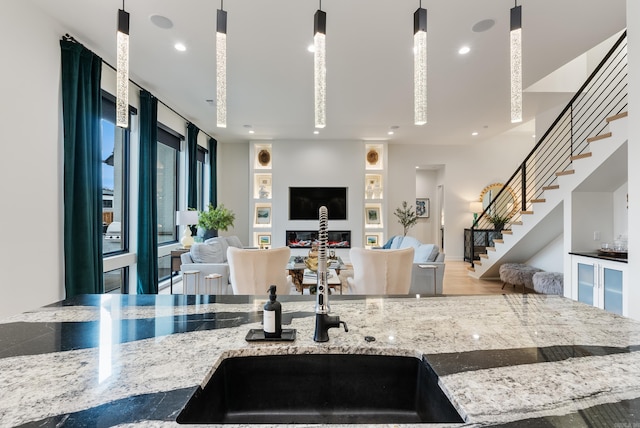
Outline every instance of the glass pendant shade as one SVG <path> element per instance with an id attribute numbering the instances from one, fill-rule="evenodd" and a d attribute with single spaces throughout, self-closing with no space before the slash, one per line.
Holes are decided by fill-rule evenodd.
<path id="1" fill-rule="evenodd" d="M 314 16 L 314 96 L 315 118 L 315 128 L 324 128 L 326 125 L 326 49 L 325 41 L 326 33 L 326 13 L 318 9 Z"/>
<path id="2" fill-rule="evenodd" d="M 521 6 L 517 6 L 511 9 L 510 53 L 511 75 L 511 123 L 517 123 L 522 122 L 522 40 L 521 17 Z"/>
<path id="3" fill-rule="evenodd" d="M 417 125 L 423 125 L 427 123 L 427 31 L 427 10 L 423 8 L 418 8 L 414 14 L 414 123 Z"/>
<path id="4" fill-rule="evenodd" d="M 226 58 L 227 60 L 226 45 L 227 12 L 223 10 L 217 10 L 216 52 L 216 93 L 217 127 L 226 128 L 227 115 L 226 94 Z"/>
<path id="5" fill-rule="evenodd" d="M 129 86 L 129 13 L 123 10 L 118 10 L 117 52 L 116 103 L 116 123 L 118 127 L 127 128 L 129 120 L 128 108 L 129 104 L 128 100 Z"/>

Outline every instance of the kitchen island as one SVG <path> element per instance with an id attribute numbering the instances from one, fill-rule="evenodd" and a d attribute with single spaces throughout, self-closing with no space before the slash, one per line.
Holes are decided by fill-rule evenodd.
<path id="1" fill-rule="evenodd" d="M 191 396 L 225 358 L 258 355 L 344 353 L 425 357 L 438 376 L 440 385 L 468 426 L 542 426 L 567 427 L 584 426 L 623 427 L 640 426 L 640 323 L 558 296 L 508 294 L 499 296 L 445 296 L 433 297 L 331 296 L 332 313 L 348 324 L 349 332 L 331 328 L 329 343 L 314 343 L 314 296 L 282 296 L 284 327 L 298 330 L 295 342 L 245 342 L 248 329 L 261 328 L 262 308 L 267 296 L 248 296 L 94 295 L 80 296 L 0 321 L 0 426 L 178 426 L 175 419 Z"/>

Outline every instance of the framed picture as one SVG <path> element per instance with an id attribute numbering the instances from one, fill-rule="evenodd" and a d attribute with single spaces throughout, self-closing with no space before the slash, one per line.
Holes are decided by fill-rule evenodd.
<path id="1" fill-rule="evenodd" d="M 267 225 L 271 223 L 271 207 L 259 206 L 257 207 L 256 208 L 256 224 L 258 224 Z"/>
<path id="2" fill-rule="evenodd" d="M 380 214 L 380 208 L 378 207 L 366 207 L 365 210 L 365 223 L 368 224 L 379 224 L 381 223 Z"/>
<path id="3" fill-rule="evenodd" d="M 366 245 L 369 246 L 377 246 L 378 244 L 378 235 L 366 235 L 365 240 L 366 238 Z"/>
<path id="4" fill-rule="evenodd" d="M 429 218 L 430 208 L 430 203 L 429 198 L 417 198 L 416 201 L 416 214 L 418 218 Z"/>
<path id="5" fill-rule="evenodd" d="M 260 247 L 267 246 L 271 244 L 271 235 L 258 235 L 258 242 Z"/>

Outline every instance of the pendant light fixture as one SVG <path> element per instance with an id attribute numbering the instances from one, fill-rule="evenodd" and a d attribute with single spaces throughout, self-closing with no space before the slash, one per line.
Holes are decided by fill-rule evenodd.
<path id="1" fill-rule="evenodd" d="M 227 115 L 226 96 L 226 61 L 227 57 L 226 52 L 227 15 L 223 8 L 223 0 L 221 0 L 221 7 L 217 12 L 216 47 L 216 96 L 217 118 L 217 127 L 226 128 Z"/>
<path id="2" fill-rule="evenodd" d="M 116 123 L 118 127 L 127 128 L 129 120 L 128 108 L 129 104 L 128 100 L 129 84 L 129 24 L 130 20 L 129 14 L 124 10 L 125 6 L 123 1 L 123 8 L 118 10 L 117 41 L 117 72 L 116 93 L 117 97 L 116 104 Z"/>
<path id="3" fill-rule="evenodd" d="M 321 0 L 319 1 L 319 9 L 315 12 L 314 19 L 314 95 L 315 117 L 315 128 L 324 128 L 326 125 L 326 47 L 325 43 L 326 29 L 326 13 L 321 10 Z"/>
<path id="4" fill-rule="evenodd" d="M 516 0 L 515 7 L 510 10 L 510 36 L 511 80 L 511 123 L 517 123 L 522 122 L 522 31 L 521 6 L 518 6 Z"/>
<path id="5" fill-rule="evenodd" d="M 423 125 L 427 123 L 427 10 L 421 7 L 421 0 L 420 5 L 414 14 L 414 121 L 415 125 Z"/>

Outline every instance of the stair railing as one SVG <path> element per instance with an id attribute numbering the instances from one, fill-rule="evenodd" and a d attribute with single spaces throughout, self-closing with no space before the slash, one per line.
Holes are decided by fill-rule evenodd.
<path id="1" fill-rule="evenodd" d="M 627 110 L 627 43 L 625 31 L 569 102 L 518 168 L 473 223 L 470 229 L 470 237 L 465 235 L 465 258 L 474 267 L 475 230 L 493 230 L 500 232 L 499 217 L 508 219 L 504 225 L 507 230 L 514 224 L 521 224 L 522 216 L 533 213 L 532 205 L 542 201 L 543 191 L 555 188 L 558 176 L 572 173 L 572 162 L 585 155 L 589 146 L 588 138 L 602 134 L 607 125 L 606 119 Z M 493 246 L 493 240 L 488 245 Z"/>

